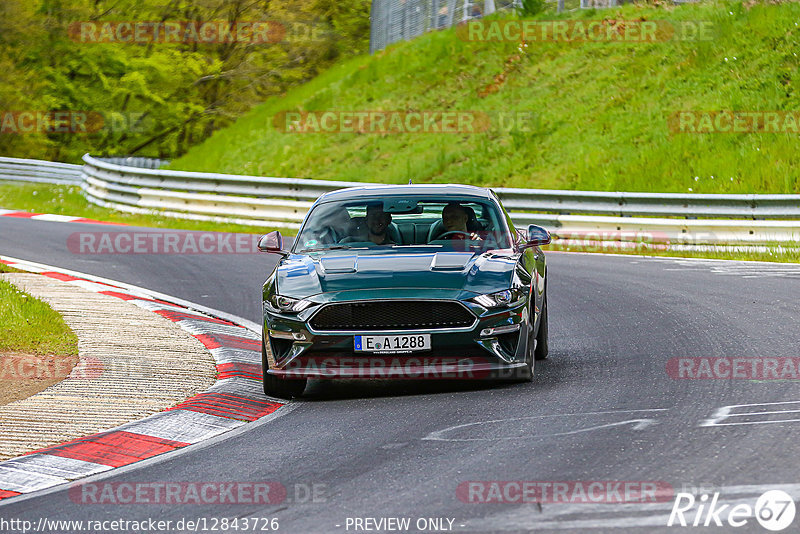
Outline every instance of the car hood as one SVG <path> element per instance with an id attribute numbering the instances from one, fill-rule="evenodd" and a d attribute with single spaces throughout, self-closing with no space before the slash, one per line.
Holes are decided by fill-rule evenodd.
<path id="1" fill-rule="evenodd" d="M 516 263 L 512 250 L 479 253 L 465 252 L 407 253 L 380 254 L 332 253 L 317 257 L 305 255 L 292 255 L 280 261 L 276 273 L 277 292 L 283 295 L 299 299 L 308 298 L 321 302 L 329 300 L 331 294 L 361 290 L 371 290 L 374 299 L 374 290 L 402 290 L 402 294 L 409 295 L 409 290 L 418 289 L 441 290 L 450 295 L 472 296 L 501 290 L 509 287 Z M 399 297 L 401 293 L 386 293 L 383 298 Z"/>

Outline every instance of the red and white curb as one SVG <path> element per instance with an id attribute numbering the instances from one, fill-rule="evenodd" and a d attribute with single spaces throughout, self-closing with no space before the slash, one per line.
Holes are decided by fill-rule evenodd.
<path id="1" fill-rule="evenodd" d="M 112 225 L 117 225 L 128 226 L 124 223 L 120 223 L 101 221 L 87 218 L 72 216 L 68 216 L 56 214 L 41 214 L 15 210 L 4 209 L 0 209 L 0 217 L 22 218 L 27 219 L 54 222 L 67 222 Z"/>
<path id="2" fill-rule="evenodd" d="M 0 256 L 0 262 L 20 270 L 38 273 L 102 294 L 120 298 L 171 320 L 202 342 L 215 358 L 219 378 L 211 388 L 165 411 L 109 430 L 43 449 L 0 463 L 0 500 L 40 490 L 134 463 L 206 440 L 276 412 L 287 403 L 264 396 L 261 381 L 261 338 L 255 323 L 235 319 L 223 313 L 213 313 L 200 306 L 190 306 L 185 301 L 156 294 L 125 284 L 36 263 Z"/>

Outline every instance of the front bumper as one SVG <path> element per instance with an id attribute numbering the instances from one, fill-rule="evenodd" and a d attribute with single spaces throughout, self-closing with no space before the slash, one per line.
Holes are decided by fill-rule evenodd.
<path id="1" fill-rule="evenodd" d="M 309 327 L 308 320 L 314 314 L 313 310 L 295 316 L 264 312 L 264 323 L 269 353 L 269 374 L 285 378 L 453 379 L 512 378 L 516 372 L 524 372 L 526 365 L 527 340 L 530 336 L 529 304 L 525 302 L 515 307 L 498 310 L 489 310 L 471 303 L 467 306 L 476 317 L 475 323 L 467 328 L 400 331 L 318 332 Z M 431 335 L 431 350 L 403 353 L 381 352 L 368 353 L 355 351 L 355 335 L 377 335 L 427 334 Z"/>

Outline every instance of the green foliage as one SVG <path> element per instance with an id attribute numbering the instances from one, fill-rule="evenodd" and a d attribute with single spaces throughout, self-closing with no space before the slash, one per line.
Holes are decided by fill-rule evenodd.
<path id="1" fill-rule="evenodd" d="M 68 110 L 87 113 L 96 119 L 88 131 L 16 133 L 0 133 L 0 155 L 79 162 L 81 154 L 140 155 L 173 158 L 234 120 L 267 97 L 284 93 L 288 88 L 311 79 L 341 57 L 368 50 L 369 0 L 342 2 L 331 0 L 287 0 L 279 2 L 242 0 L 178 0 L 164 3 L 156 0 L 4 0 L 0 4 L 0 64 L 5 82 L 0 86 L 0 113 L 34 111 L 42 113 Z M 287 30 L 285 39 L 260 42 L 232 40 L 216 42 L 93 42 L 87 37 L 100 35 L 103 22 L 191 21 L 198 22 L 217 21 L 231 24 L 267 21 Z M 96 22 L 95 32 L 80 32 L 80 22 Z"/>
<path id="2" fill-rule="evenodd" d="M 751 111 L 800 110 L 800 94 L 793 90 L 800 68 L 800 3 L 746 6 L 739 2 L 713 1 L 676 7 L 634 5 L 561 14 L 546 12 L 534 20 L 638 19 L 668 21 L 677 24 L 711 22 L 711 39 L 657 42 L 577 42 L 529 41 L 521 51 L 519 42 L 498 42 L 461 39 L 457 29 L 431 32 L 409 42 L 398 43 L 381 52 L 344 61 L 308 83 L 271 99 L 171 164 L 178 169 L 290 177 L 394 183 L 429 182 L 536 188 L 724 193 L 800 193 L 798 136 L 790 133 L 712 134 L 672 133 L 668 126 L 671 116 L 682 110 L 730 110 Z M 272 125 L 279 111 L 338 110 L 478 110 L 496 118 L 501 114 L 531 113 L 531 129 L 496 123 L 486 132 L 455 134 L 285 133 Z"/>
<path id="3" fill-rule="evenodd" d="M 521 0 L 520 5 L 516 9 L 519 16 L 524 17 L 532 17 L 537 15 L 545 10 L 546 5 L 545 0 Z"/>

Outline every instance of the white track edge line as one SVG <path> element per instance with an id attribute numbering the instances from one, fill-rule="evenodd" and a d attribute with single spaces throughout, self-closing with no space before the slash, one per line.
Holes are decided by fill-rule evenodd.
<path id="1" fill-rule="evenodd" d="M 247 432 L 281 417 L 293 411 L 304 403 L 285 400 L 286 404 L 274 412 L 252 422 L 247 423 L 203 441 L 170 451 L 124 466 L 110 469 L 106 471 L 53 486 L 40 490 L 0 500 L 0 506 L 17 503 L 49 495 L 67 489 L 74 484 L 88 483 L 102 480 L 160 463 L 188 453 L 192 453 Z"/>

